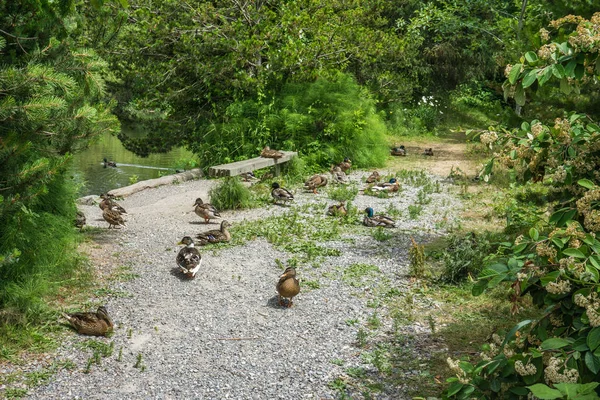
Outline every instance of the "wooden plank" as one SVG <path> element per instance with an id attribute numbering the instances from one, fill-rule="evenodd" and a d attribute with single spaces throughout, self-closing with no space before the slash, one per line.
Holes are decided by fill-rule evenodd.
<path id="1" fill-rule="evenodd" d="M 247 172 L 251 172 L 258 169 L 275 166 L 277 170 L 279 166 L 297 156 L 297 152 L 287 151 L 282 151 L 283 157 L 278 159 L 258 157 L 252 159 L 214 166 L 209 168 L 209 175 L 215 177 L 232 176 L 236 176 Z"/>

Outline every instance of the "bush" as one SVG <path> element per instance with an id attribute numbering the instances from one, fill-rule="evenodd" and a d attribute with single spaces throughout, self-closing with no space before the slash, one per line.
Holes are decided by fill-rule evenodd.
<path id="1" fill-rule="evenodd" d="M 211 204 L 220 210 L 234 209 L 247 208 L 251 207 L 252 201 L 252 197 L 251 193 L 247 187 L 243 185 L 237 177 L 227 177 L 216 186 L 211 189 L 209 193 Z"/>
<path id="2" fill-rule="evenodd" d="M 444 265 L 444 269 L 439 279 L 444 282 L 451 283 L 457 283 L 470 276 L 474 277 L 478 275 L 481 270 L 488 255 L 494 253 L 497 248 L 495 241 L 496 237 L 492 233 L 477 234 L 473 231 L 464 235 L 453 235 L 449 237 L 447 247 L 442 253 L 442 260 Z"/>

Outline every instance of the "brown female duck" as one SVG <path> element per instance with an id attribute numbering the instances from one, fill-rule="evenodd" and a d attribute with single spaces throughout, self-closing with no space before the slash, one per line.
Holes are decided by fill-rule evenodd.
<path id="1" fill-rule="evenodd" d="M 224 220 L 221 224 L 220 230 L 211 230 L 201 233 L 196 236 L 196 242 L 199 246 L 203 246 L 209 244 L 224 242 L 229 242 L 231 238 L 231 235 L 227 228 L 231 226 L 231 225 L 228 221 Z"/>
<path id="2" fill-rule="evenodd" d="M 296 270 L 292 267 L 288 267 L 280 277 L 276 287 L 278 294 L 278 299 L 279 305 L 283 305 L 282 298 L 288 298 L 287 307 L 291 307 L 293 303 L 293 299 L 300 291 L 300 287 L 298 279 L 296 277 Z"/>
<path id="3" fill-rule="evenodd" d="M 323 175 L 315 174 L 304 183 L 304 187 L 308 190 L 312 191 L 315 194 L 317 194 L 317 188 L 326 186 L 328 182 L 327 178 Z"/>
<path id="4" fill-rule="evenodd" d="M 106 308 L 103 306 L 99 306 L 96 312 L 88 312 L 72 313 L 68 314 L 64 313 L 62 315 L 69 322 L 72 327 L 76 329 L 79 334 L 98 336 L 103 336 L 112 331 L 114 326 L 112 321 L 108 314 Z"/>
<path id="5" fill-rule="evenodd" d="M 195 208 L 194 210 L 197 215 L 204 219 L 208 225 L 210 219 L 214 219 L 221 218 L 219 211 L 212 205 L 208 203 L 204 203 L 201 198 L 197 198 L 195 204 L 194 203 Z"/>

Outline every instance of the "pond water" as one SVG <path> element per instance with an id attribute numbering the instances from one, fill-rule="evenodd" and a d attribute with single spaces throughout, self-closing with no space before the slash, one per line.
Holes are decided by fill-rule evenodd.
<path id="1" fill-rule="evenodd" d="M 118 138 L 108 133 L 102 136 L 99 142 L 91 145 L 88 149 L 73 156 L 73 173 L 78 181 L 83 182 L 84 186 L 80 190 L 79 195 L 83 196 L 93 194 L 98 195 L 113 189 L 126 186 L 136 182 L 176 173 L 176 169 L 182 169 L 187 161 L 194 159 L 193 153 L 181 148 L 174 149 L 167 153 L 161 154 L 153 154 L 144 158 L 140 157 L 125 149 Z M 104 167 L 103 158 L 116 162 L 117 167 Z"/>

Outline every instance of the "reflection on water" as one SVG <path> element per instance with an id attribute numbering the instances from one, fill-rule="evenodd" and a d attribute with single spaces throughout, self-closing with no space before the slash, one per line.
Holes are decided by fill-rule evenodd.
<path id="1" fill-rule="evenodd" d="M 80 195 L 98 194 L 117 188 L 129 185 L 135 181 L 136 177 L 138 181 L 156 178 L 174 173 L 176 168 L 182 168 L 185 160 L 193 159 L 193 154 L 185 149 L 178 148 L 164 154 L 153 154 L 145 158 L 139 157 L 124 148 L 118 138 L 109 134 L 104 134 L 99 141 L 83 152 L 74 155 L 73 160 L 74 173 L 79 181 L 83 182 L 84 186 L 80 191 Z M 116 163 L 118 167 L 104 167 L 103 162 L 104 157 Z"/>

